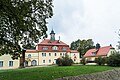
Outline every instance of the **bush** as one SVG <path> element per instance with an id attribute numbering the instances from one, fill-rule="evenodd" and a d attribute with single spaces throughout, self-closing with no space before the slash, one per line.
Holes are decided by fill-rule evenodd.
<path id="1" fill-rule="evenodd" d="M 56 64 L 59 64 L 57 65 L 62 66 L 62 60 L 63 59 L 59 58 L 56 60 Z"/>
<path id="2" fill-rule="evenodd" d="M 105 58 L 99 57 L 97 58 L 95 58 L 95 63 L 97 63 L 99 65 L 104 65 L 106 62 L 106 58 L 104 57 Z"/>
<path id="3" fill-rule="evenodd" d="M 59 66 L 71 66 L 73 64 L 73 60 L 71 58 L 70 59 L 68 55 L 65 55 L 65 57 L 59 58 L 56 60 L 56 64 Z"/>
<path id="4" fill-rule="evenodd" d="M 80 63 L 84 65 L 86 64 L 86 61 L 84 57 L 83 57 Z"/>
<path id="5" fill-rule="evenodd" d="M 113 54 L 109 56 L 107 60 L 107 63 L 109 66 L 118 67 L 120 66 L 120 54 Z"/>

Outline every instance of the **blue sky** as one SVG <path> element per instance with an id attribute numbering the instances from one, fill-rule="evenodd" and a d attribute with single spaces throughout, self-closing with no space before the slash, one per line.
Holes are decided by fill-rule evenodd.
<path id="1" fill-rule="evenodd" d="M 53 12 L 54 10 L 54 16 L 50 19 L 47 21 L 49 22 L 48 27 L 48 33 L 47 31 L 48 35 L 52 29 L 53 28 L 56 34 L 56 39 L 58 39 L 60 35 L 62 41 L 63 41 L 68 44 L 69 44 L 73 41 L 77 40 L 78 39 L 93 39 L 96 45 L 96 43 L 100 43 L 102 47 L 103 46 L 106 46 L 110 44 L 112 44 L 115 48 L 117 44 L 117 42 L 119 39 L 117 33 L 114 32 L 117 32 L 119 28 L 120 30 L 120 0 L 54 0 L 53 3 L 54 7 Z"/>

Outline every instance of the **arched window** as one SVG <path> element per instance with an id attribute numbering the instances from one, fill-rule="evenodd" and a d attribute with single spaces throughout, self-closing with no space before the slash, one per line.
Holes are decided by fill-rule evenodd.
<path id="1" fill-rule="evenodd" d="M 58 47 L 57 46 L 53 46 L 52 49 L 53 50 L 58 50 Z"/>
<path id="2" fill-rule="evenodd" d="M 34 59 L 31 63 L 32 66 L 36 66 L 37 65 L 37 61 L 35 60 Z"/>

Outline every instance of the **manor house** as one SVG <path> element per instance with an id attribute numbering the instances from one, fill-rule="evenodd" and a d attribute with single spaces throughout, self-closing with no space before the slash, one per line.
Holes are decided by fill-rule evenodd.
<path id="1" fill-rule="evenodd" d="M 46 39 L 42 41 L 37 45 L 35 50 L 26 50 L 25 57 L 25 62 L 26 66 L 30 66 L 41 65 L 47 65 L 56 64 L 56 59 L 66 55 L 66 54 L 70 56 L 69 57 L 75 62 L 73 63 L 79 63 L 80 61 L 79 52 L 76 50 L 70 50 L 69 45 L 65 43 L 59 39 L 60 40 L 55 40 L 55 32 L 52 30 L 50 34 L 50 39 Z"/>

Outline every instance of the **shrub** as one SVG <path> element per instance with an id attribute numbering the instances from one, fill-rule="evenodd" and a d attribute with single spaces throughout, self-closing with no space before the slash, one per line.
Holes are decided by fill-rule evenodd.
<path id="1" fill-rule="evenodd" d="M 59 66 L 71 66 L 73 64 L 73 60 L 71 58 L 70 59 L 68 55 L 65 55 L 65 57 L 59 58 L 56 60 L 56 64 Z"/>
<path id="2" fill-rule="evenodd" d="M 104 65 L 106 62 L 106 58 L 104 57 L 105 58 L 99 57 L 97 58 L 95 58 L 95 62 L 99 65 Z"/>
<path id="3" fill-rule="evenodd" d="M 62 60 L 63 59 L 59 58 L 56 60 L 56 64 L 59 64 L 57 65 L 62 66 Z"/>
<path id="4" fill-rule="evenodd" d="M 85 65 L 86 63 L 86 61 L 84 57 L 83 57 L 80 62 L 81 64 Z"/>
<path id="5" fill-rule="evenodd" d="M 107 63 L 109 66 L 118 67 L 120 66 L 120 54 L 113 54 L 109 56 L 107 60 Z"/>

